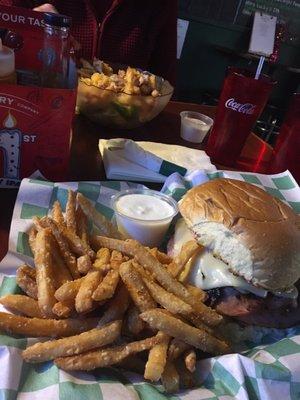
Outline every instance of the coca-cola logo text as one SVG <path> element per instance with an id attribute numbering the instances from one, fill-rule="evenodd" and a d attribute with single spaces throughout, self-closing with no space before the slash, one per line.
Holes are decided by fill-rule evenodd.
<path id="1" fill-rule="evenodd" d="M 253 114 L 256 107 L 257 106 L 250 103 L 240 103 L 234 100 L 236 99 L 232 98 L 229 98 L 225 103 L 225 107 L 244 114 L 251 115 Z"/>

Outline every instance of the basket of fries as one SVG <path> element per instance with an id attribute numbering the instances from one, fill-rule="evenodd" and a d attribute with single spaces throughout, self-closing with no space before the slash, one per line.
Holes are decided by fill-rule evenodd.
<path id="1" fill-rule="evenodd" d="M 96 59 L 92 65 L 83 60 L 84 67 L 79 70 L 80 79 L 79 77 L 77 100 L 77 110 L 86 116 L 91 120 L 102 125 L 115 128 L 128 129 L 140 126 L 156 117 L 165 107 L 169 101 L 173 93 L 173 88 L 168 81 L 148 72 L 129 67 L 114 69 L 107 64 Z"/>
<path id="2" fill-rule="evenodd" d="M 97 212 L 90 201 L 81 194 L 69 191 L 65 214 L 57 200 L 54 204 L 50 216 L 33 217 L 29 237 L 29 242 L 34 258 L 35 268 L 25 264 L 17 269 L 17 283 L 25 294 L 10 294 L 0 298 L 0 303 L 14 314 L 0 312 L 0 330 L 9 334 L 18 334 L 30 337 L 45 337 L 50 339 L 30 345 L 21 353 L 27 363 L 38 363 L 53 360 L 56 366 L 66 371 L 89 371 L 101 367 L 113 366 L 142 373 L 145 379 L 154 382 L 161 381 L 167 392 L 177 392 L 180 387 L 193 387 L 197 356 L 206 353 L 215 355 L 229 352 L 229 344 L 222 338 L 221 329 L 223 317 L 204 303 L 205 293 L 200 289 L 181 282 L 178 278 L 193 250 L 191 246 L 182 249 L 181 253 L 174 259 L 156 248 L 150 249 L 131 239 L 124 240 L 114 225 Z M 92 221 L 100 234 L 91 234 L 88 227 Z"/>

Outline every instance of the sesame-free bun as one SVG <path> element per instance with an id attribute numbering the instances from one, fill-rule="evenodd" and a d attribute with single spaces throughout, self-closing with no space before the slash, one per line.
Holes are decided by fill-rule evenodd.
<path id="1" fill-rule="evenodd" d="M 228 264 L 231 272 L 242 277 L 253 284 L 272 291 L 283 290 L 294 284 L 300 277 L 300 230 L 297 226 L 299 216 L 287 205 L 256 186 L 242 181 L 227 179 L 216 179 L 193 188 L 184 196 L 179 205 L 179 209 L 187 224 L 196 237 L 199 243 L 209 248 L 214 254 Z"/>

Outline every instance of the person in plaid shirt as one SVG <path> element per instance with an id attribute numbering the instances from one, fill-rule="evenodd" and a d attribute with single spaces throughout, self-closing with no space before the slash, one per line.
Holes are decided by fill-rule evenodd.
<path id="1" fill-rule="evenodd" d="M 72 17 L 73 21 L 71 32 L 74 38 L 80 45 L 78 55 L 87 59 L 95 57 L 109 62 L 125 64 L 147 70 L 168 80 L 173 84 L 175 84 L 177 28 L 177 0 L 55 0 L 46 4 L 42 1 L 20 0 L 0 0 L 0 4 L 33 8 L 39 11 L 55 11 Z"/>

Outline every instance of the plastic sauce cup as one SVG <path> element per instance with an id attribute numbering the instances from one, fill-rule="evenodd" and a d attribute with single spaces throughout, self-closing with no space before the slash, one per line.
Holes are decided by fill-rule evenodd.
<path id="1" fill-rule="evenodd" d="M 112 206 L 115 212 L 117 225 L 119 230 L 125 237 L 135 239 L 146 246 L 155 247 L 160 245 L 168 229 L 173 218 L 178 212 L 177 202 L 171 197 L 156 191 L 145 189 L 135 189 L 122 191 L 112 197 Z"/>
<path id="2" fill-rule="evenodd" d="M 189 111 L 183 111 L 180 113 L 181 119 L 181 136 L 184 140 L 195 143 L 202 143 L 202 142 L 213 124 L 213 119 L 203 114 L 197 112 Z"/>

